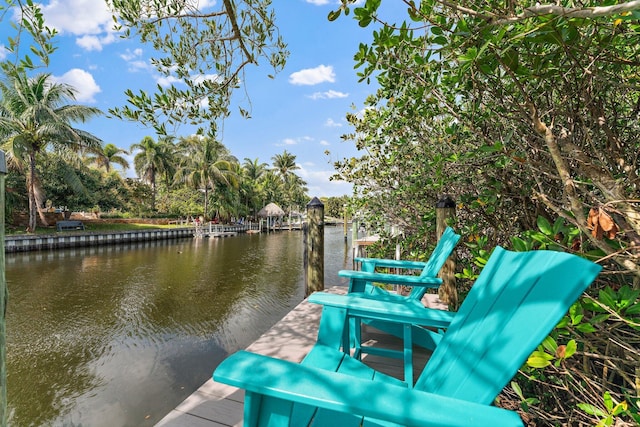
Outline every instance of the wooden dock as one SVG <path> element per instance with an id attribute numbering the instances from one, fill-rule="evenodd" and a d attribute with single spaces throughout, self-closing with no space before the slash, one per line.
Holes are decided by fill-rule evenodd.
<path id="1" fill-rule="evenodd" d="M 244 391 L 221 383 L 217 383 L 210 379 L 158 423 L 157 427 L 206 427 L 242 426 L 243 410 Z M 315 343 L 322 306 L 309 303 L 304 300 L 280 321 L 247 348 L 249 351 L 291 361 L 300 362 Z M 372 355 L 365 355 L 362 360 L 375 369 L 398 378 L 403 378 L 403 369 L 401 360 L 384 358 Z M 369 346 L 378 342 L 387 347 L 402 348 L 400 340 L 371 328 L 362 332 Z M 421 372 L 428 358 L 427 351 L 415 349 L 414 354 L 414 369 L 417 373 Z M 336 287 L 329 291 L 343 293 L 346 288 Z"/>

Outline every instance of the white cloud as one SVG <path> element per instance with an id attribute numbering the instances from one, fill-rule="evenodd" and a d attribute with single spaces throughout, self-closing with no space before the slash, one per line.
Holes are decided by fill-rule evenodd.
<path id="1" fill-rule="evenodd" d="M 143 51 L 140 47 L 133 50 L 127 48 L 124 53 L 120 53 L 119 57 L 128 63 L 128 72 L 148 71 L 152 69 L 151 65 L 147 61 L 142 58 Z M 155 80 L 158 81 L 158 79 Z"/>
<path id="2" fill-rule="evenodd" d="M 9 52 L 8 51 L 4 45 L 0 45 L 0 61 L 4 60 L 7 56 Z"/>
<path id="3" fill-rule="evenodd" d="M 206 80 L 215 82 L 219 77 L 219 75 L 217 74 L 207 74 L 205 75 L 200 75 L 192 76 L 191 79 L 194 83 L 199 84 Z"/>
<path id="4" fill-rule="evenodd" d="M 308 141 L 312 141 L 315 139 L 309 136 L 301 136 L 303 137 L 291 138 L 286 138 L 281 141 L 281 143 L 277 143 L 276 146 L 287 146 L 296 145 L 302 142 Z"/>
<path id="5" fill-rule="evenodd" d="M 306 0 L 306 2 L 314 5 L 319 6 L 325 5 L 330 3 L 330 1 L 328 0 Z"/>
<path id="6" fill-rule="evenodd" d="M 125 53 L 119 55 L 124 60 L 128 62 L 140 57 L 141 57 L 143 51 L 141 48 L 137 48 L 133 50 L 133 51 L 129 49 L 126 49 Z"/>
<path id="7" fill-rule="evenodd" d="M 146 62 L 143 60 L 139 60 L 135 61 L 132 61 L 128 63 L 128 71 L 132 72 L 136 72 L 142 70 L 148 70 L 151 68 L 150 64 Z"/>
<path id="8" fill-rule="evenodd" d="M 333 90 L 328 90 L 330 91 L 320 92 L 316 92 L 308 97 L 315 100 L 318 99 L 326 99 L 345 98 L 349 96 L 349 94 L 347 93 L 337 91 Z"/>
<path id="9" fill-rule="evenodd" d="M 335 74 L 332 66 L 319 65 L 318 67 L 308 69 L 304 69 L 293 73 L 289 76 L 289 83 L 296 85 L 314 85 L 326 82 L 335 82 Z"/>
<path id="10" fill-rule="evenodd" d="M 112 20 L 111 13 L 108 8 L 105 1 L 87 0 L 51 0 L 48 5 L 42 6 L 42 10 L 47 24 L 54 27 L 61 32 L 69 33 L 80 36 L 90 34 L 99 34 L 107 31 L 106 29 L 112 25 Z"/>
<path id="11" fill-rule="evenodd" d="M 175 83 L 181 82 L 181 80 L 173 76 L 161 76 L 156 78 L 156 81 L 160 86 L 165 87 L 169 87 L 173 85 Z"/>
<path id="12" fill-rule="evenodd" d="M 199 9 L 203 9 L 209 7 L 215 6 L 217 2 L 216 0 L 198 0 L 197 2 L 197 6 Z"/>
<path id="13" fill-rule="evenodd" d="M 105 1 L 87 0 L 51 0 L 48 5 L 42 6 L 42 11 L 47 25 L 54 27 L 62 34 L 66 33 L 78 36 L 76 44 L 86 50 L 102 51 L 102 45 L 113 43 L 116 39 L 112 29 L 113 25 L 112 16 Z"/>
<path id="14" fill-rule="evenodd" d="M 327 127 L 341 127 L 342 125 L 341 123 L 337 122 L 330 118 L 328 118 L 325 123 L 324 125 Z"/>
<path id="15" fill-rule="evenodd" d="M 102 44 L 99 37 L 94 36 L 90 35 L 86 35 L 76 39 L 76 44 L 85 50 L 90 51 L 102 51 Z"/>
<path id="16" fill-rule="evenodd" d="M 68 84 L 76 90 L 76 101 L 83 102 L 91 103 L 95 102 L 94 95 L 101 92 L 100 88 L 96 83 L 92 75 L 84 70 L 75 68 L 60 76 L 52 76 L 52 80 L 56 82 Z"/>
<path id="17" fill-rule="evenodd" d="M 308 183 L 309 195 L 323 197 L 338 197 L 344 195 L 350 195 L 353 191 L 353 184 L 342 181 L 332 181 L 328 178 L 335 174 L 335 170 L 311 170 L 303 166 L 295 172 Z"/>
<path id="18" fill-rule="evenodd" d="M 321 140 L 320 143 L 320 145 L 324 146 L 328 146 L 332 145 L 327 141 L 325 140 Z"/>
<path id="19" fill-rule="evenodd" d="M 102 46 L 113 43 L 116 39 L 116 35 L 111 31 L 104 34 L 106 35 L 100 36 L 88 35 L 76 38 L 76 44 L 85 50 L 90 51 L 94 50 L 98 52 L 102 51 Z"/>

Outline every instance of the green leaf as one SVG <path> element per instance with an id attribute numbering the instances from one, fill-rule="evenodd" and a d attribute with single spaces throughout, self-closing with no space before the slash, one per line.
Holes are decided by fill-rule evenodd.
<path id="1" fill-rule="evenodd" d="M 534 368 L 543 368 L 548 366 L 552 363 L 550 361 L 555 357 L 551 355 L 542 351 L 536 350 L 538 351 L 533 352 L 531 356 L 527 360 L 527 365 Z"/>
<path id="2" fill-rule="evenodd" d="M 592 333 L 596 331 L 596 329 L 593 325 L 586 323 L 584 323 L 579 325 L 575 328 L 579 331 L 583 333 Z"/>
<path id="3" fill-rule="evenodd" d="M 328 16 L 328 20 L 331 21 L 335 21 L 341 14 L 341 9 L 337 9 L 339 10 L 329 12 Z"/>
<path id="4" fill-rule="evenodd" d="M 532 397 L 526 399 L 526 402 L 531 405 L 535 405 L 540 403 L 540 400 L 536 398 Z"/>
<path id="5" fill-rule="evenodd" d="M 541 216 L 538 216 L 537 221 L 537 223 L 539 230 L 547 236 L 554 236 L 553 230 L 551 225 L 547 219 Z"/>
<path id="6" fill-rule="evenodd" d="M 627 315 L 631 315 L 640 314 L 640 302 L 638 302 L 629 307 L 625 310 L 625 314 Z"/>
<path id="7" fill-rule="evenodd" d="M 443 46 L 447 44 L 448 43 L 448 39 L 444 36 L 438 36 L 434 38 L 433 37 L 432 43 L 438 45 Z"/>
<path id="8" fill-rule="evenodd" d="M 524 240 L 518 237 L 514 236 L 511 239 L 512 245 L 514 250 L 519 252 L 523 252 L 527 251 L 527 245 Z"/>
<path id="9" fill-rule="evenodd" d="M 610 287 L 607 287 L 599 292 L 599 301 L 609 307 L 615 310 L 617 309 L 617 305 L 615 299 L 615 295 L 613 291 Z"/>
<path id="10" fill-rule="evenodd" d="M 483 152 L 490 153 L 502 151 L 503 147 L 502 143 L 498 142 L 494 143 L 496 144 L 490 145 L 485 145 L 480 147 L 480 151 Z"/>
<path id="11" fill-rule="evenodd" d="M 554 236 L 564 230 L 564 220 L 562 217 L 558 217 L 554 223 L 553 226 L 553 230 Z"/>
<path id="12" fill-rule="evenodd" d="M 593 405 L 584 403 L 578 403 L 577 405 L 581 410 L 590 415 L 592 415 L 600 417 L 605 417 L 608 415 L 601 410 Z"/>
<path id="13" fill-rule="evenodd" d="M 564 328 L 569 325 L 570 321 L 568 317 L 566 315 L 556 326 L 557 329 L 561 329 Z"/>
<path id="14" fill-rule="evenodd" d="M 606 309 L 605 309 L 598 304 L 596 302 L 589 299 L 585 299 L 582 303 L 582 306 L 587 310 L 595 312 L 606 312 Z"/>
<path id="15" fill-rule="evenodd" d="M 520 387 L 515 381 L 511 381 L 510 385 L 515 392 L 520 398 L 522 400 L 524 400 L 524 396 Z"/>
<path id="16" fill-rule="evenodd" d="M 595 325 L 603 322 L 609 319 L 611 315 L 608 313 L 604 313 L 593 317 L 590 322 L 591 324 Z"/>
<path id="17" fill-rule="evenodd" d="M 611 396 L 609 392 L 607 391 L 606 391 L 603 396 L 603 399 L 605 407 L 610 414 L 612 410 L 614 405 L 613 406 L 613 401 Z"/>
<path id="18" fill-rule="evenodd" d="M 477 57 L 478 53 L 477 48 L 473 47 L 468 49 L 465 53 L 458 58 L 462 65 L 466 63 L 474 61 Z"/>
<path id="19" fill-rule="evenodd" d="M 572 356 L 577 350 L 577 345 L 576 341 L 572 339 L 567 344 L 565 349 L 565 353 L 564 358 L 566 359 Z"/>
<path id="20" fill-rule="evenodd" d="M 553 337 L 549 336 L 548 336 L 543 340 L 542 345 L 546 350 L 552 354 L 555 354 L 557 350 L 558 346 L 556 342 Z"/>
<path id="21" fill-rule="evenodd" d="M 519 68 L 519 56 L 517 51 L 513 48 L 509 48 L 503 53 L 502 60 L 504 63 L 510 70 L 515 71 Z"/>
<path id="22" fill-rule="evenodd" d="M 615 406 L 611 412 L 612 415 L 616 416 L 627 411 L 628 409 L 628 405 L 626 401 L 622 401 Z"/>

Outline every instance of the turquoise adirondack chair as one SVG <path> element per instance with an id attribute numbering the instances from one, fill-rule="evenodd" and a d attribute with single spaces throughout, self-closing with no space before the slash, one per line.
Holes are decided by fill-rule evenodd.
<path id="1" fill-rule="evenodd" d="M 457 234 L 451 227 L 447 227 L 440 238 L 427 262 L 370 258 L 355 258 L 361 265 L 361 271 L 347 270 L 338 271 L 339 276 L 349 278 L 349 293 L 363 292 L 374 298 L 384 301 L 406 301 L 407 303 L 420 302 L 427 290 L 437 288 L 442 284 L 442 280 L 436 276 L 456 246 L 461 236 Z M 437 332 L 417 327 L 414 332 L 414 340 L 415 344 L 431 350 L 435 347 L 440 338 Z M 399 337 L 404 334 L 400 325 L 375 319 L 364 319 L 366 323 L 380 330 Z M 353 327 L 352 331 L 351 348 L 355 348 L 358 357 L 362 352 L 374 353 L 384 355 L 384 350 L 361 345 L 360 329 Z M 407 296 L 389 292 L 378 286 L 374 286 L 373 283 L 413 286 L 411 291 Z M 399 270 L 421 270 L 420 275 L 391 274 L 376 272 L 376 268 L 391 268 Z"/>
<path id="2" fill-rule="evenodd" d="M 522 426 L 518 413 L 492 406 L 496 397 L 532 352 L 555 326 L 571 305 L 598 275 L 601 267 L 574 255 L 548 251 L 513 253 L 497 247 L 454 318 L 412 389 L 398 380 L 377 372 L 338 349 L 335 341 L 348 339 L 349 318 L 381 317 L 402 324 L 437 324 L 442 320 L 432 316 L 437 310 L 417 310 L 415 306 L 401 302 L 383 302 L 362 294 L 338 295 L 313 293 L 314 300 L 324 304 L 317 343 L 307 357 L 299 364 L 241 351 L 224 360 L 213 374 L 214 380 L 245 389 L 245 426 L 462 426 Z"/>
<path id="3" fill-rule="evenodd" d="M 430 257 L 427 262 L 370 258 L 355 258 L 361 265 L 361 271 L 347 270 L 342 270 L 337 274 L 341 277 L 349 278 L 349 292 L 365 292 L 373 296 L 388 296 L 413 300 L 421 300 L 428 288 L 438 288 L 443 281 L 436 276 L 455 247 L 460 238 L 451 227 L 447 227 L 440 238 Z M 372 284 L 379 283 L 412 286 L 412 291 L 406 296 L 391 294 L 384 289 Z M 401 270 L 422 270 L 420 275 L 389 274 L 375 272 L 376 268 L 391 268 Z"/>

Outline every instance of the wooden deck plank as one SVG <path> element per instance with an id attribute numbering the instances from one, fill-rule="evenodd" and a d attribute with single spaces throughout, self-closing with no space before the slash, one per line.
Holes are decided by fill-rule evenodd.
<path id="1" fill-rule="evenodd" d="M 209 379 L 200 388 L 181 403 L 176 408 L 157 423 L 155 427 L 197 427 L 242 426 L 244 391 Z M 299 363 L 315 344 L 322 307 L 316 304 L 308 303 L 305 299 L 280 321 L 246 349 L 253 352 Z M 379 371 L 398 378 L 403 378 L 402 361 L 371 355 L 365 355 L 362 361 Z M 363 336 L 369 344 L 382 343 L 386 347 L 402 349 L 401 340 L 369 327 L 364 327 Z M 415 350 L 414 355 L 414 369 L 417 375 L 421 372 L 428 358 L 427 352 Z M 343 293 L 347 290 L 343 287 L 336 287 L 328 290 L 332 292 Z"/>

